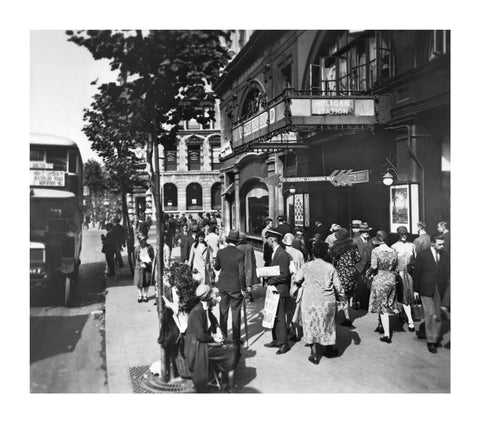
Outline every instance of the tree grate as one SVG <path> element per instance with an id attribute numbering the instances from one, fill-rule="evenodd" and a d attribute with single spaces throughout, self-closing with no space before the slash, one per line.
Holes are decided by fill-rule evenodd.
<path id="1" fill-rule="evenodd" d="M 191 380 L 187 380 L 177 383 L 166 383 L 161 381 L 158 376 L 151 373 L 148 366 L 138 366 L 129 368 L 130 377 L 132 384 L 134 393 L 191 393 L 196 391 Z"/>
<path id="2" fill-rule="evenodd" d="M 143 383 L 144 376 L 149 370 L 149 366 L 136 366 L 129 368 L 130 377 L 133 388 L 133 393 L 152 393 L 152 391 L 146 388 Z"/>

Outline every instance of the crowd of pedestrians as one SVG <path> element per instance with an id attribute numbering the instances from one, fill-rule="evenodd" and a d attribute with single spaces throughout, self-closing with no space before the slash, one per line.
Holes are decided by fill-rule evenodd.
<path id="1" fill-rule="evenodd" d="M 347 229 L 334 222 L 326 238 L 322 232 L 322 223 L 316 220 L 310 237 L 305 239 L 302 227 L 291 228 L 281 216 L 277 221 L 266 217 L 262 233 L 263 263 L 257 263 L 252 245 L 244 234 L 232 229 L 225 237 L 220 214 L 200 216 L 165 216 L 164 238 L 168 253 L 164 258 L 166 271 L 178 276 L 166 280 L 168 288 L 163 299 L 171 315 L 170 322 L 179 335 L 172 338 L 185 358 L 197 391 L 207 392 L 210 379 L 218 373 L 223 374 L 224 390 L 233 391 L 233 373 L 240 357 L 242 305 L 245 311 L 245 300 L 254 301 L 252 287 L 261 282 L 279 296 L 270 340 L 264 347 L 275 348 L 278 355 L 287 353 L 295 342 L 303 341 L 310 349 L 308 361 L 317 365 L 322 355 L 330 359 L 339 355 L 336 346 L 336 314 L 342 313 L 341 326 L 353 327 L 352 309 L 363 309 L 378 316 L 378 324 L 372 330 L 379 333 L 379 341 L 392 344 L 391 318 L 399 319 L 411 333 L 415 331 L 413 306 L 422 303 L 424 319 L 417 332 L 417 337 L 426 339 L 428 351 L 434 354 L 441 341 L 441 316 L 449 316 L 450 270 L 450 237 L 447 222 L 440 222 L 434 235 L 429 235 L 424 222 L 418 222 L 418 236 L 414 237 L 404 226 L 399 226 L 395 235 L 378 229 L 371 238 L 372 229 L 367 222 L 354 219 Z M 139 291 L 138 302 L 145 301 L 152 278 L 153 248 L 147 243 L 148 227 L 140 220 L 136 226 L 140 242 L 135 251 L 135 283 Z M 179 263 L 170 263 L 170 251 L 177 246 L 180 250 Z M 257 278 L 257 267 L 272 268 L 268 276 Z M 112 258 L 118 249 L 108 247 L 107 263 L 114 263 Z M 104 248 L 110 244 L 112 226 L 104 240 Z M 218 304 L 219 323 L 212 312 L 212 307 Z M 230 312 L 232 320 L 231 338 L 227 330 Z"/>

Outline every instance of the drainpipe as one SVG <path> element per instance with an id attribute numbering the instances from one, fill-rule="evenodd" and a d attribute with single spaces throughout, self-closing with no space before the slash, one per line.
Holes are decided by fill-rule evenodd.
<path id="1" fill-rule="evenodd" d="M 421 172 L 421 185 L 422 183 L 421 194 L 422 216 L 421 220 L 425 220 L 425 173 L 424 168 L 415 152 L 413 150 L 412 145 L 411 126 L 406 124 L 404 125 L 386 127 L 385 130 L 394 130 L 402 128 L 407 128 L 407 145 L 410 157 L 414 160 Z"/>

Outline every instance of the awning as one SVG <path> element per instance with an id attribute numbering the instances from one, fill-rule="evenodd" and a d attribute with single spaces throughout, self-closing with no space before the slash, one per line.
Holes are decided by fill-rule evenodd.
<path id="1" fill-rule="evenodd" d="M 234 190 L 234 183 L 231 183 L 224 192 L 221 193 L 222 196 L 224 196 L 233 192 Z"/>

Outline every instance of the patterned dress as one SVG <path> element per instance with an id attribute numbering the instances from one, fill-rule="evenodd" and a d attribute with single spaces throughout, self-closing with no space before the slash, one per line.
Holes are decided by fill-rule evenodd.
<path id="1" fill-rule="evenodd" d="M 397 253 L 385 244 L 382 244 L 372 250 L 371 265 L 371 269 L 378 269 L 378 273 L 374 277 L 372 283 L 369 304 L 369 311 L 375 313 L 390 314 L 397 313 L 401 310 L 396 297 L 396 275 L 395 270 L 397 266 Z"/>
<path id="2" fill-rule="evenodd" d="M 416 255 L 415 246 L 413 243 L 399 241 L 392 245 L 392 249 L 397 253 L 398 259 L 398 269 L 402 287 L 402 298 L 398 299 L 402 304 L 409 305 L 413 304 L 414 297 L 413 290 L 413 281 L 412 276 L 408 272 L 408 268 L 414 261 Z"/>
<path id="3" fill-rule="evenodd" d="M 296 281 L 304 280 L 303 287 L 303 293 L 301 303 L 301 311 L 304 335 L 304 339 L 307 344 L 318 343 L 324 345 L 334 345 L 336 341 L 335 314 L 336 314 L 336 299 L 337 295 L 343 302 L 344 298 L 344 293 L 336 269 L 330 264 L 320 259 L 316 259 L 307 263 L 296 273 L 295 278 Z"/>
<path id="4" fill-rule="evenodd" d="M 345 296 L 348 298 L 352 297 L 353 294 L 356 288 L 356 269 L 355 264 L 361 261 L 361 257 L 359 252 L 357 248 L 351 248 L 342 253 L 341 255 L 334 259 L 333 263 L 337 271 L 343 288 L 345 292 Z"/>

